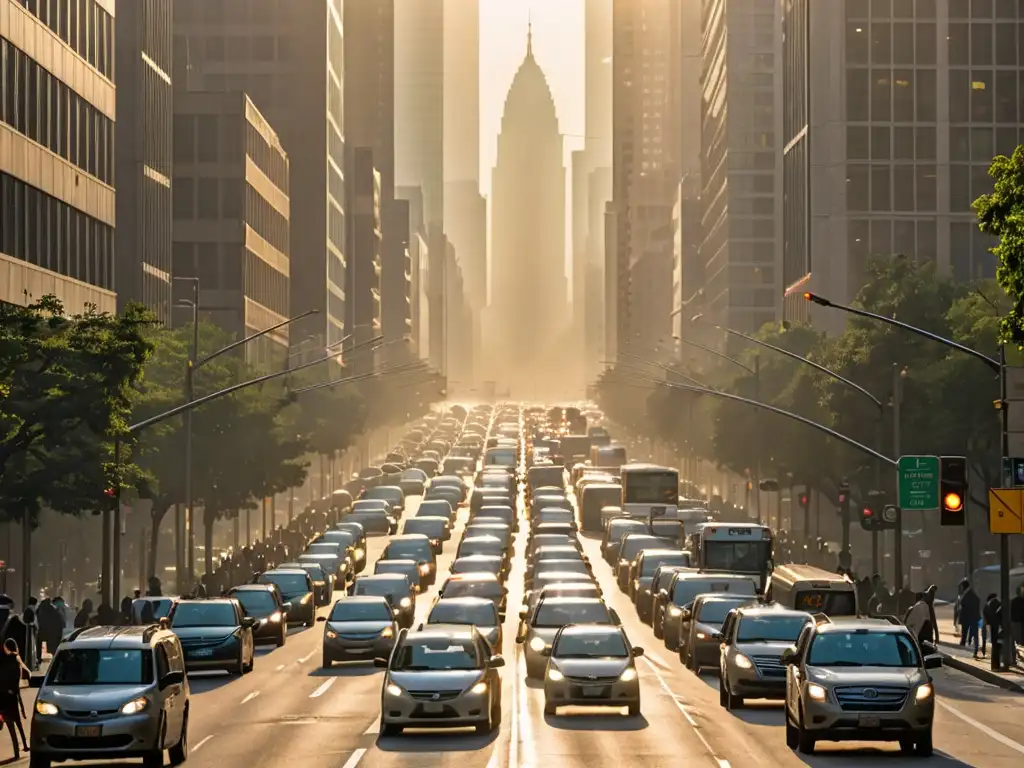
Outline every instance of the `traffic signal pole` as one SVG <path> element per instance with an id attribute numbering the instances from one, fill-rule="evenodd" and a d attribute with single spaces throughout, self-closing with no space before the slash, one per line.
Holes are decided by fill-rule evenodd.
<path id="1" fill-rule="evenodd" d="M 1012 640 L 1010 606 L 1010 540 L 1008 534 L 1000 534 L 1000 599 L 1002 614 L 1002 666 L 1008 670 L 1014 663 L 1014 644 Z M 1010 454 L 1009 437 L 1009 429 L 1005 345 L 1001 344 L 999 357 L 1001 430 L 1001 442 L 1002 464 L 1004 467 Z M 1004 483 L 1008 486 L 1013 478 L 1004 477 Z"/>
<path id="2" fill-rule="evenodd" d="M 901 456 L 901 417 L 902 379 L 900 367 L 895 362 L 892 366 L 893 378 L 893 456 Z M 903 589 L 903 534 L 902 511 L 897 502 L 894 535 L 894 590 L 897 594 Z"/>

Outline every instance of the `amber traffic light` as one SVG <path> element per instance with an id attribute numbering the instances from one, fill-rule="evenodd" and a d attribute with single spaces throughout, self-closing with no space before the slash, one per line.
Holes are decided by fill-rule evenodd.
<path id="1" fill-rule="evenodd" d="M 960 512 L 963 508 L 963 499 L 961 495 L 954 492 L 950 492 L 945 495 L 943 499 L 943 510 L 951 512 Z"/>
<path id="2" fill-rule="evenodd" d="M 940 512 L 940 525 L 945 526 L 965 526 L 964 501 L 968 486 L 968 470 L 966 458 L 957 456 L 945 456 L 940 458 L 940 497 L 942 506 Z"/>

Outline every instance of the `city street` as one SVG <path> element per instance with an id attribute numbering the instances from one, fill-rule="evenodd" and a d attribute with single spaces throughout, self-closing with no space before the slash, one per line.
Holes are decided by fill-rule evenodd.
<path id="1" fill-rule="evenodd" d="M 191 765 L 200 768 L 281 766 L 289 763 L 316 768 L 404 765 L 478 767 L 517 766 L 669 766 L 684 758 L 688 764 L 718 766 L 872 765 L 876 760 L 902 761 L 896 744 L 820 744 L 816 754 L 807 758 L 785 747 L 781 704 L 756 702 L 734 714 L 719 707 L 716 677 L 706 672 L 698 680 L 640 623 L 627 597 L 618 590 L 593 538 L 584 544 L 609 603 L 619 612 L 631 641 L 648 651 L 639 666 L 642 695 L 642 716 L 633 719 L 609 710 L 562 709 L 557 717 L 543 716 L 543 696 L 538 683 L 525 681 L 525 669 L 514 642 L 522 585 L 523 534 L 519 534 L 517 563 L 509 580 L 509 613 L 504 631 L 503 722 L 497 737 L 478 736 L 468 731 L 411 731 L 394 738 L 378 739 L 381 673 L 369 665 L 337 666 L 329 672 L 320 669 L 321 626 L 292 631 L 285 648 L 260 650 L 254 672 L 239 679 L 217 674 L 192 674 Z M 935 756 L 922 762 L 935 765 L 1019 766 L 1024 758 L 1024 699 L 950 669 L 936 674 L 939 707 L 935 725 Z M 448 571 L 467 513 L 462 511 L 460 523 L 439 562 L 439 575 Z M 422 619 L 436 594 L 436 586 L 419 597 L 416 614 Z M 372 539 L 368 571 L 385 546 L 386 539 Z M 26 689 L 26 709 L 30 712 L 35 692 Z M 418 499 L 412 498 L 406 516 L 414 514 Z"/>

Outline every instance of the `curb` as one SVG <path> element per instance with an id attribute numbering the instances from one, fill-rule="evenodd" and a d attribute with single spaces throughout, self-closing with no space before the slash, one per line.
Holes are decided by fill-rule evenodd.
<path id="1" fill-rule="evenodd" d="M 996 686 L 1004 690 L 1024 695 L 1024 685 L 1006 678 L 1000 674 L 977 666 L 939 649 L 938 653 L 943 658 L 943 665 L 959 671 L 991 685 Z"/>

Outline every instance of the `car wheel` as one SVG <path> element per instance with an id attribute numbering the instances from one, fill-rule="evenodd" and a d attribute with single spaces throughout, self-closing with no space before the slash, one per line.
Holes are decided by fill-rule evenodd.
<path id="1" fill-rule="evenodd" d="M 50 758 L 33 752 L 30 756 L 29 768 L 51 768 L 51 762 Z"/>
<path id="2" fill-rule="evenodd" d="M 670 634 L 663 634 L 663 638 L 667 649 L 670 651 L 679 651 L 680 655 L 680 660 L 683 661 L 685 657 L 683 655 L 682 650 L 679 644 L 678 639 Z"/>
<path id="3" fill-rule="evenodd" d="M 799 743 L 799 731 L 793 723 L 787 705 L 785 712 L 785 736 L 787 748 L 796 749 Z"/>
<path id="4" fill-rule="evenodd" d="M 494 703 L 492 710 L 491 720 L 494 729 L 500 728 L 502 720 L 502 712 L 500 694 L 500 692 Z"/>
<path id="5" fill-rule="evenodd" d="M 330 669 L 333 665 L 333 661 L 332 657 L 325 652 L 322 658 L 322 667 L 325 669 Z"/>
<path id="6" fill-rule="evenodd" d="M 402 734 L 402 726 L 397 725 L 387 724 L 382 722 L 380 727 L 379 734 L 381 738 L 396 736 Z"/>
<path id="7" fill-rule="evenodd" d="M 800 719 L 798 727 L 798 742 L 797 747 L 799 752 L 803 754 L 814 754 L 816 740 L 804 726 L 804 718 L 802 708 L 800 709 Z"/>
<path id="8" fill-rule="evenodd" d="M 188 729 L 188 713 L 186 712 L 183 721 L 181 733 L 178 743 L 171 747 L 169 751 L 170 762 L 172 766 L 177 766 L 182 764 L 187 760 L 189 751 L 188 748 L 188 739 L 187 735 Z"/>
<path id="9" fill-rule="evenodd" d="M 557 711 L 557 706 L 553 703 L 545 700 L 543 712 L 545 716 L 555 716 Z"/>
<path id="10" fill-rule="evenodd" d="M 240 676 L 245 673 L 245 667 L 243 654 L 240 649 L 238 659 L 231 673 Z"/>
<path id="11" fill-rule="evenodd" d="M 641 712 L 641 706 L 639 701 L 629 704 L 627 708 L 628 716 L 633 717 L 639 716 Z"/>
<path id="12" fill-rule="evenodd" d="M 727 705 L 727 709 L 731 711 L 737 709 L 744 707 L 744 701 L 742 697 L 734 695 L 728 685 L 725 686 Z"/>
<path id="13" fill-rule="evenodd" d="M 930 757 L 933 753 L 933 745 L 932 732 L 930 729 L 925 733 L 918 737 L 916 741 L 915 747 L 916 755 L 924 757 Z"/>
<path id="14" fill-rule="evenodd" d="M 655 621 L 652 621 L 653 625 L 653 632 L 656 639 L 663 639 L 663 625 Z"/>
<path id="15" fill-rule="evenodd" d="M 721 707 L 728 709 L 728 695 L 726 689 L 727 683 L 724 676 L 720 678 L 719 689 L 719 702 Z"/>
<path id="16" fill-rule="evenodd" d="M 276 641 L 276 647 L 281 647 L 285 645 L 286 639 L 286 630 L 283 624 L 281 630 L 279 636 Z"/>

